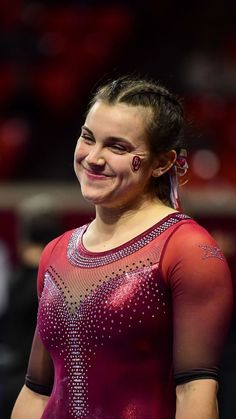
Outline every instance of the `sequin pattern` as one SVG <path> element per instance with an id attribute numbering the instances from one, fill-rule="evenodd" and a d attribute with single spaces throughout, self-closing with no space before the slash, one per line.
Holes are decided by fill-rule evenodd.
<path id="1" fill-rule="evenodd" d="M 199 247 L 203 250 L 203 254 L 202 258 L 204 259 L 211 258 L 217 258 L 221 260 L 223 260 L 225 259 L 223 254 L 220 248 L 216 247 L 217 246 L 212 246 L 205 244 L 200 244 Z"/>
<path id="2" fill-rule="evenodd" d="M 98 267 L 108 263 L 111 263 L 134 253 L 138 250 L 142 248 L 153 240 L 170 227 L 174 225 L 182 220 L 191 218 L 186 215 L 181 213 L 177 213 L 168 219 L 164 222 L 144 234 L 140 236 L 139 240 L 131 241 L 129 245 L 125 246 L 121 246 L 115 251 L 109 252 L 105 252 L 105 254 L 100 253 L 99 256 L 95 254 L 88 256 L 86 251 L 83 247 L 81 238 L 85 227 L 77 228 L 72 235 L 68 245 L 67 256 L 70 263 L 76 266 L 85 267 Z"/>
<path id="3" fill-rule="evenodd" d="M 118 276 L 114 273 L 108 280 L 104 280 L 95 292 L 88 293 L 76 308 L 72 311 L 65 294 L 58 288 L 59 279 L 54 268 L 46 272 L 44 289 L 41 299 L 39 313 L 39 330 L 42 340 L 54 359 L 56 371 L 58 368 L 56 387 L 59 380 L 64 382 L 64 393 L 61 398 L 68 400 L 68 418 L 104 418 L 90 411 L 88 390 L 89 382 L 89 371 L 96 361 L 96 355 L 100 348 L 107 345 L 110 340 L 118 343 L 127 336 L 130 330 L 135 331 L 135 335 L 142 337 L 147 328 L 158 329 L 158 322 L 166 317 L 166 308 L 169 302 L 167 290 L 156 279 L 155 271 L 158 267 L 150 266 L 144 266 L 136 270 L 123 273 Z M 45 414 L 44 418 L 50 417 Z"/>
<path id="4" fill-rule="evenodd" d="M 33 382 L 49 386 L 54 372 L 54 387 L 41 419 L 156 419 L 162 418 L 171 419 L 175 417 L 175 387 L 173 371 L 182 373 L 190 369 L 202 368 L 203 362 L 209 368 L 217 364 L 219 348 L 224 334 L 226 313 L 219 317 L 218 312 L 223 300 L 223 294 L 228 272 L 224 262 L 219 264 L 220 254 L 217 247 L 213 248 L 214 242 L 202 228 L 183 214 L 176 213 L 169 216 L 132 240 L 110 251 L 98 253 L 90 252 L 83 247 L 82 238 L 86 225 L 72 232 L 68 232 L 51 242 L 44 252 L 39 271 L 38 287 L 40 300 L 38 316 L 38 329 L 33 346 L 34 361 L 29 372 Z M 215 311 L 215 306 L 220 324 L 212 328 Z M 192 275 L 192 266 L 197 266 L 197 275 Z M 189 334 L 196 338 L 194 345 L 188 338 Z M 208 295 L 207 304 L 201 303 L 204 295 Z M 186 312 L 188 322 L 181 321 Z M 213 304 L 208 304 L 209 298 L 214 298 Z M 45 359 L 48 376 L 44 373 Z M 54 369 L 45 348 L 52 358 Z M 173 305 L 175 320 L 173 332 Z M 200 309 L 188 310 L 192 306 Z M 213 282 L 216 292 L 212 293 Z M 34 369 L 39 358 L 39 366 Z M 207 335 L 206 345 L 204 340 Z"/>

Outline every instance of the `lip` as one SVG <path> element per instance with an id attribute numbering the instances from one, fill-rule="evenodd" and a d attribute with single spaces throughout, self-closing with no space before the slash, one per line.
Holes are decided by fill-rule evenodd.
<path id="1" fill-rule="evenodd" d="M 104 174 L 100 174 L 89 170 L 83 167 L 84 169 L 84 171 L 86 175 L 89 179 L 96 180 L 101 180 L 109 178 L 110 176 Z"/>

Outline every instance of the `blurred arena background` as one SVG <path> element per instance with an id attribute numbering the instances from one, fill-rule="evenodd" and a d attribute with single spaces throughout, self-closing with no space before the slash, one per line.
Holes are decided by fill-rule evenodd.
<path id="1" fill-rule="evenodd" d="M 183 209 L 210 230 L 224 250 L 235 282 L 236 262 L 236 7 L 235 1 L 210 0 L 187 2 L 173 2 L 169 0 L 123 1 L 35 0 L 0 0 L 0 378 L 0 418 L 8 419 L 15 398 L 22 384 L 36 316 L 37 301 L 35 292 L 37 264 L 43 246 L 62 231 L 81 225 L 91 219 L 94 210 L 81 199 L 80 191 L 73 172 L 73 152 L 83 119 L 89 94 L 99 80 L 131 72 L 155 77 L 182 97 L 188 121 L 187 134 L 191 140 L 192 148 L 189 158 L 190 168 L 190 180 L 182 189 Z M 234 388 L 236 372 L 235 314 L 222 363 L 220 410 L 222 419 L 236 419 Z"/>

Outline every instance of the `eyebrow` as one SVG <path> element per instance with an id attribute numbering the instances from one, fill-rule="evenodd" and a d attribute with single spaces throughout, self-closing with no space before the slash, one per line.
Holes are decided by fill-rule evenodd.
<path id="1" fill-rule="evenodd" d="M 128 140 L 122 137 L 110 136 L 106 139 L 109 141 L 117 141 L 125 143 L 127 145 L 134 147 L 134 145 Z M 95 139 L 95 137 L 93 133 L 87 126 L 83 125 L 81 128 L 85 130 L 90 134 L 93 139 Z"/>
<path id="2" fill-rule="evenodd" d="M 84 125 L 80 128 L 86 130 L 94 139 L 94 134 L 93 133 L 89 128 Z"/>

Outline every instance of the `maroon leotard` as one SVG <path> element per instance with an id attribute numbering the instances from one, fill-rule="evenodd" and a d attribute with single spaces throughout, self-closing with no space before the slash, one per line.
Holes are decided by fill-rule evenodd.
<path id="1" fill-rule="evenodd" d="M 45 249 L 40 264 L 38 280 L 39 306 L 38 323 L 32 348 L 27 377 L 28 381 L 43 388 L 53 382 L 53 389 L 42 419 L 175 419 L 175 377 L 182 382 L 198 378 L 216 378 L 218 362 L 230 318 L 232 299 L 232 291 L 229 271 L 223 255 L 210 235 L 192 219 L 180 213 L 174 213 L 125 244 L 109 251 L 97 253 L 88 251 L 83 247 L 82 239 L 86 226 L 67 233 L 52 241 Z"/>

